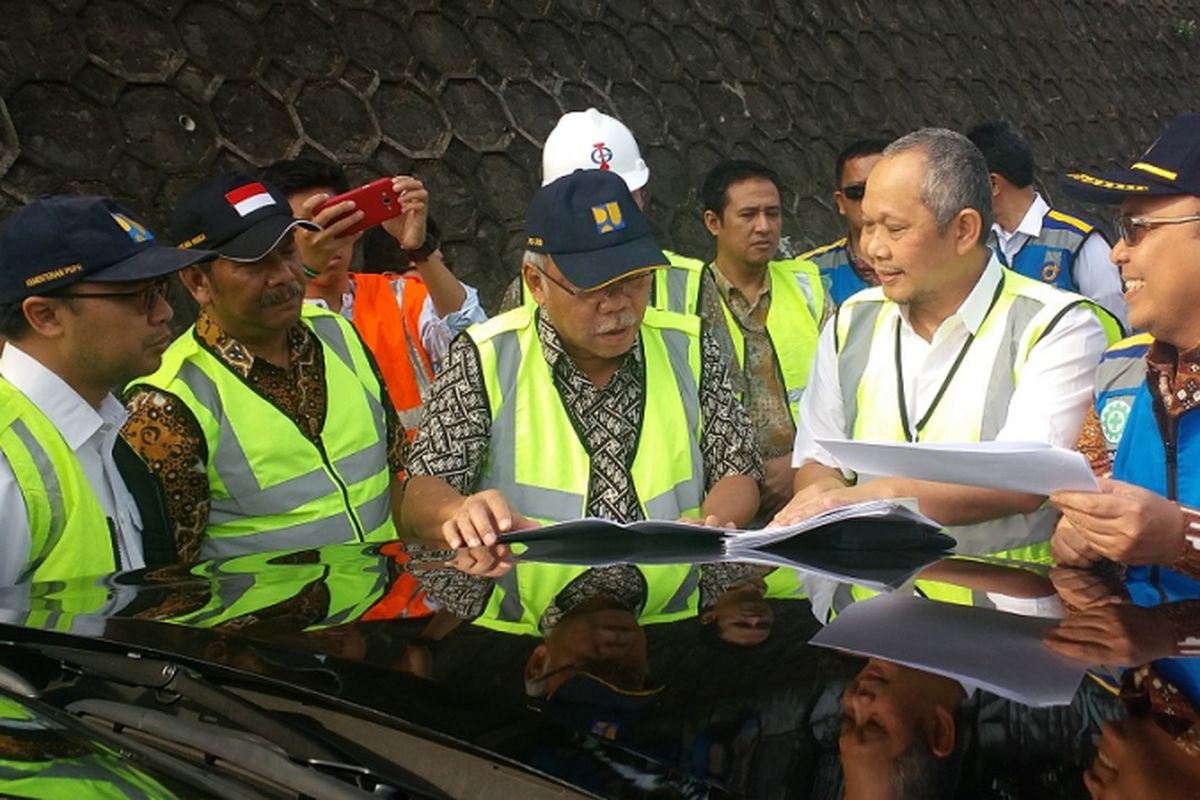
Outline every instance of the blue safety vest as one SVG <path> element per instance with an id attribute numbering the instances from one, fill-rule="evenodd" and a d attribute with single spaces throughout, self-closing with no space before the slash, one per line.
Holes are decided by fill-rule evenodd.
<path id="1" fill-rule="evenodd" d="M 1027 277 L 1054 285 L 1065 290 L 1078 292 L 1078 285 L 1074 275 L 1074 262 L 1088 237 L 1094 234 L 1101 235 L 1098 229 L 1081 219 L 1051 209 L 1042 217 L 1042 229 L 1038 236 L 1029 238 L 1015 256 L 1010 264 L 996 241 L 995 230 L 990 234 L 989 239 L 1001 262 Z"/>
<path id="2" fill-rule="evenodd" d="M 822 281 L 828 294 L 834 303 L 839 306 L 849 297 L 868 287 L 867 283 L 862 279 L 854 268 L 849 250 L 846 244 L 848 240 L 844 237 L 834 242 L 814 249 L 799 256 L 798 260 L 810 260 L 818 265 Z"/>

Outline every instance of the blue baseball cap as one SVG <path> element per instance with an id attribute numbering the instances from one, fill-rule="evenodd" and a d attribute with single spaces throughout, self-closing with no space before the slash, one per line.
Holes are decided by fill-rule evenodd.
<path id="1" fill-rule="evenodd" d="M 134 213 L 108 197 L 56 195 L 42 198 L 15 211 L 0 230 L 0 302 L 11 303 L 32 296 L 43 295 L 80 281 L 115 282 L 139 281 L 170 274 L 193 264 L 213 259 L 217 254 L 206 250 L 184 250 L 159 244 L 154 235 Z"/>
<path id="2" fill-rule="evenodd" d="M 1103 204 L 1118 204 L 1132 196 L 1200 195 L 1200 114 L 1184 114 L 1176 117 L 1147 150 L 1126 170 L 1097 173 L 1076 172 L 1065 175 L 1061 181 L 1064 191 L 1082 201 Z"/>
<path id="3" fill-rule="evenodd" d="M 633 273 L 666 266 L 667 259 L 654 240 L 645 217 L 634 201 L 623 179 L 611 170 L 577 170 L 542 187 L 531 201 L 526 222 L 526 246 L 528 250 L 549 255 L 562 273 L 571 283 L 584 290 L 598 289 Z"/>

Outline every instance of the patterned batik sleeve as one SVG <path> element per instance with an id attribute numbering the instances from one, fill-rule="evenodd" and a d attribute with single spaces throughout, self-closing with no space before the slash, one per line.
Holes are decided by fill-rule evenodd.
<path id="1" fill-rule="evenodd" d="M 716 341 L 706 333 L 701 334 L 701 357 L 700 402 L 702 425 L 700 446 L 704 467 L 706 490 L 710 490 L 722 478 L 732 475 L 749 475 L 761 484 L 763 477 L 762 459 L 756 447 L 754 431 L 748 415 L 734 393 L 728 375 L 728 363 Z"/>
<path id="2" fill-rule="evenodd" d="M 125 401 L 130 415 L 121 432 L 160 483 L 168 519 L 179 560 L 185 564 L 197 562 L 208 522 L 211 497 L 206 465 L 207 451 L 200 426 L 186 405 L 171 393 L 144 388 L 135 388 Z"/>
<path id="3" fill-rule="evenodd" d="M 440 478 L 460 493 L 466 495 L 473 491 L 485 462 L 489 447 L 491 419 L 487 395 L 478 352 L 471 337 L 463 335 L 456 338 L 441 370 L 436 377 L 429 399 L 425 404 L 417 434 L 411 452 L 408 477 L 421 475 Z"/>
<path id="4" fill-rule="evenodd" d="M 1111 458 L 1103 429 L 1094 405 L 1090 405 L 1084 421 L 1075 449 L 1086 457 L 1094 473 L 1099 477 L 1110 477 L 1112 468 Z"/>

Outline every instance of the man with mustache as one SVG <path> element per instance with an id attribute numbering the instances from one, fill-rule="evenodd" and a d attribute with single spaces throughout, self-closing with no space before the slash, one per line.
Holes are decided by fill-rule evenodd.
<path id="1" fill-rule="evenodd" d="M 180 277 L 200 308 L 198 319 L 166 352 L 161 369 L 132 383 L 126 398 L 131 415 L 124 432 L 158 484 L 170 524 L 165 536 L 181 561 L 351 541 L 395 539 L 392 511 L 399 506 L 407 440 L 374 361 L 350 323 L 332 312 L 303 304 L 303 274 L 294 229 L 318 230 L 314 223 L 295 219 L 286 197 L 269 184 L 241 174 L 225 174 L 192 188 L 177 203 L 173 225 L 183 247 L 204 247 L 220 253 L 212 264 L 187 269 Z M 427 192 L 414 186 L 403 193 L 404 207 L 416 226 L 424 226 Z"/>
<path id="2" fill-rule="evenodd" d="M 495 543 L 497 534 L 546 522 L 590 516 L 625 521 L 652 518 L 705 517 L 709 522 L 745 524 L 757 510 L 760 464 L 748 418 L 732 393 L 719 347 L 700 332 L 698 318 L 647 308 L 654 271 L 667 263 L 621 176 L 607 170 L 582 170 L 552 181 L 534 196 L 527 218 L 523 275 L 537 306 L 521 306 L 474 327 L 456 340 L 435 385 L 415 441 L 404 510 L 406 524 L 418 534 L 453 546 Z"/>
<path id="3" fill-rule="evenodd" d="M 0 231 L 0 334 L 7 340 L 0 360 L 0 508 L 5 522 L 0 538 L 0 586 L 27 581 L 54 581 L 142 567 L 141 518 L 116 461 L 120 427 L 127 415 L 110 388 L 157 366 L 168 343 L 172 310 L 166 298 L 169 274 L 215 255 L 202 250 L 186 252 L 161 245 L 132 213 L 106 197 L 53 196 L 38 200 L 14 212 Z"/>

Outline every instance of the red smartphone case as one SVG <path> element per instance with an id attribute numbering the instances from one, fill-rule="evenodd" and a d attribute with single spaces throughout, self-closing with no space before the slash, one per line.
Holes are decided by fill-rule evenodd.
<path id="1" fill-rule="evenodd" d="M 392 188 L 392 179 L 385 177 L 326 200 L 314 209 L 314 215 L 328 207 L 351 199 L 365 215 L 361 220 L 342 233 L 343 236 L 359 233 L 399 215 L 403 212 L 403 206 L 400 198 Z"/>

